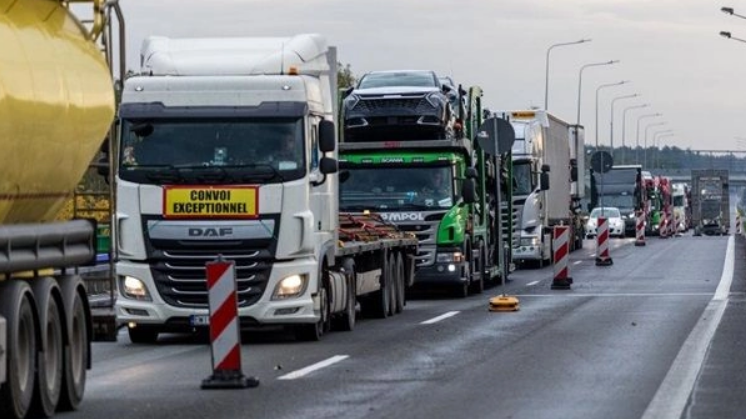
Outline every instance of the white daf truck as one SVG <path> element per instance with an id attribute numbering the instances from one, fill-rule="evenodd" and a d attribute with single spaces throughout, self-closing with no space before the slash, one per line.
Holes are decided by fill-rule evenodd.
<path id="1" fill-rule="evenodd" d="M 285 38 L 145 39 L 141 52 L 141 74 L 126 80 L 119 110 L 119 141 L 115 235 L 118 258 L 116 268 L 119 288 L 118 319 L 127 325 L 132 342 L 154 342 L 161 332 L 189 332 L 209 325 L 204 264 L 221 256 L 236 263 L 237 294 L 241 327 L 273 325 L 291 326 L 300 340 L 318 340 L 334 320 L 346 331 L 354 327 L 357 301 L 364 311 L 380 318 L 403 310 L 406 288 L 412 281 L 417 241 L 374 217 L 338 214 L 336 50 L 319 35 L 309 34 Z"/>

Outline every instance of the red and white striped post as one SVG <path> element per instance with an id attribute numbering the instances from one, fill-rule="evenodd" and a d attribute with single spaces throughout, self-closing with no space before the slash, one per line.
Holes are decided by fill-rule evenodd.
<path id="1" fill-rule="evenodd" d="M 554 251 L 553 255 L 554 277 L 551 289 L 569 289 L 573 281 L 569 274 L 568 257 L 569 259 L 569 236 L 570 226 L 555 226 L 553 229 L 553 247 Z"/>
<path id="2" fill-rule="evenodd" d="M 742 233 L 742 225 L 740 212 L 737 211 L 736 216 L 736 233 L 737 235 L 741 235 Z"/>
<path id="3" fill-rule="evenodd" d="M 597 223 L 597 243 L 596 262 L 596 266 L 605 266 L 612 265 L 613 261 L 609 254 L 608 239 L 609 241 L 609 230 L 608 219 L 605 217 L 599 217 Z"/>
<path id="4" fill-rule="evenodd" d="M 667 215 L 668 215 L 668 233 L 669 237 L 674 237 L 675 235 L 675 225 L 674 216 L 673 214 L 670 210 Z"/>
<path id="5" fill-rule="evenodd" d="M 668 237 L 668 214 L 664 209 L 664 211 L 661 216 L 660 220 L 659 231 L 659 238 L 667 239 Z"/>
<path id="6" fill-rule="evenodd" d="M 637 210 L 636 213 L 636 235 L 635 246 L 646 246 L 645 237 L 645 218 L 642 211 Z"/>
<path id="7" fill-rule="evenodd" d="M 226 261 L 219 257 L 217 261 L 206 264 L 210 319 L 210 334 L 213 374 L 202 382 L 202 389 L 222 389 L 255 387 L 259 385 L 259 381 L 253 377 L 245 377 L 241 368 L 241 354 L 240 331 L 237 304 L 235 269 L 235 261 Z"/>

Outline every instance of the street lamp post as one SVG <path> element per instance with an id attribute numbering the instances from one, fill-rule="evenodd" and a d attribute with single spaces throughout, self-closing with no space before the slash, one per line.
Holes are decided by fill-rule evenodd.
<path id="1" fill-rule="evenodd" d="M 653 123 L 646 126 L 645 131 L 644 145 L 643 156 L 644 154 L 643 161 L 643 167 L 647 169 L 647 139 L 648 129 L 652 127 L 657 126 L 665 125 L 667 123 L 665 122 L 656 122 L 658 123 Z"/>
<path id="2" fill-rule="evenodd" d="M 580 125 L 581 105 L 582 78 L 583 71 L 589 67 L 597 66 L 612 65 L 620 62 L 617 60 L 610 60 L 610 61 L 595 63 L 586 64 L 581 67 L 579 73 L 578 91 L 577 110 L 577 124 Z"/>
<path id="3" fill-rule="evenodd" d="M 619 100 L 634 98 L 640 96 L 639 94 L 635 93 L 629 95 L 619 96 L 612 99 L 611 104 L 610 128 L 610 151 L 612 158 L 614 155 L 614 130 L 613 126 L 614 112 L 614 103 Z"/>
<path id="4" fill-rule="evenodd" d="M 727 14 L 738 17 L 744 19 L 746 19 L 746 16 L 735 13 L 734 9 L 730 7 L 721 7 L 721 11 Z"/>
<path id="5" fill-rule="evenodd" d="M 622 130 L 622 146 L 621 144 L 622 153 L 621 164 L 625 164 L 626 160 L 625 144 L 626 138 L 625 131 L 626 133 L 626 117 L 627 111 L 633 109 L 644 108 L 649 106 L 649 104 L 641 104 L 643 105 L 638 105 L 626 107 L 623 111 Z"/>
<path id="6" fill-rule="evenodd" d="M 656 113 L 654 114 L 647 114 L 639 116 L 637 122 L 636 140 L 635 159 L 635 163 L 638 164 L 640 163 L 639 156 L 639 150 L 640 144 L 639 140 L 640 122 L 644 119 L 652 117 L 657 117 L 663 115 L 660 113 Z"/>
<path id="7" fill-rule="evenodd" d="M 598 86 L 596 90 L 596 94 L 595 99 L 596 99 L 595 106 L 595 146 L 597 152 L 599 147 L 598 122 L 598 110 L 599 94 L 600 90 L 605 88 L 622 85 L 630 82 L 626 80 L 622 80 L 622 81 L 614 83 L 604 84 Z"/>
<path id="8" fill-rule="evenodd" d="M 546 60 L 545 89 L 545 98 L 544 109 L 548 111 L 548 101 L 549 79 L 549 59 L 551 50 L 556 47 L 574 45 L 592 41 L 589 39 L 579 39 L 581 40 L 571 42 L 559 43 L 552 45 L 547 49 L 546 56 Z"/>
<path id="9" fill-rule="evenodd" d="M 739 37 L 732 36 L 731 32 L 725 31 L 721 31 L 719 34 L 725 38 L 730 39 L 741 42 L 746 43 L 746 39 L 738 38 Z"/>

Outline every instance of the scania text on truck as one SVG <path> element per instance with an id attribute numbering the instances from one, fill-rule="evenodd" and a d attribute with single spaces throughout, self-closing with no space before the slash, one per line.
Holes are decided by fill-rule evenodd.
<path id="1" fill-rule="evenodd" d="M 221 256 L 236 263 L 238 307 L 242 327 L 273 325 L 290 326 L 301 340 L 318 340 L 335 320 L 343 330 L 354 328 L 358 300 L 364 310 L 382 318 L 404 308 L 404 289 L 411 281 L 417 242 L 372 219 L 361 220 L 339 214 L 336 135 L 337 73 L 336 50 L 317 34 L 306 34 L 283 38 L 172 39 L 152 36 L 143 42 L 141 73 L 125 81 L 119 113 L 120 137 L 116 182 L 117 194 L 115 241 L 120 256 L 116 268 L 119 286 L 118 315 L 133 342 L 154 342 L 162 331 L 188 332 L 208 325 L 205 263 Z"/>
<path id="2" fill-rule="evenodd" d="M 80 269 L 96 263 L 97 224 L 87 220 L 53 222 L 98 153 L 114 118 L 115 96 L 110 64 L 114 52 L 109 47 L 114 45 L 109 17 L 116 17 L 122 30 L 122 15 L 117 1 L 92 1 L 92 9 L 78 7 L 77 14 L 93 10 L 92 24 L 87 28 L 68 8 L 70 2 L 47 0 L 0 0 L 0 131 L 0 163 L 4 170 L 0 183 L 0 419 L 16 419 L 30 416 L 49 417 L 57 411 L 77 409 L 84 395 L 87 369 L 91 366 L 92 313 Z M 125 57 L 120 57 L 120 77 Z"/>
<path id="3" fill-rule="evenodd" d="M 509 120 L 513 126 L 516 139 L 512 149 L 513 211 L 520 215 L 516 238 L 513 244 L 512 259 L 518 263 L 538 263 L 542 265 L 552 259 L 552 228 L 557 225 L 570 226 L 570 251 L 582 248 L 585 229 L 580 213 L 580 199 L 584 197 L 585 189 L 578 181 L 578 176 L 582 176 L 584 164 L 584 139 L 582 126 L 572 125 L 543 110 L 519 110 L 515 111 L 497 111 L 496 115 Z"/>

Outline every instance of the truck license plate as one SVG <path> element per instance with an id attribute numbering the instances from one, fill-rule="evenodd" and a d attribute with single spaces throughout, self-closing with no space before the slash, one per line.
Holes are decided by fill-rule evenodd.
<path id="1" fill-rule="evenodd" d="M 190 315 L 190 325 L 193 326 L 209 326 L 209 316 L 207 315 Z"/>

